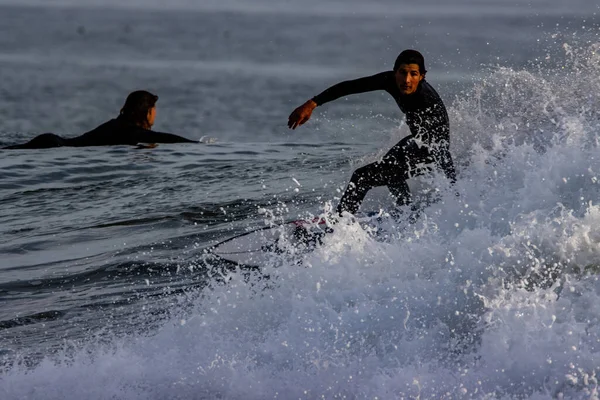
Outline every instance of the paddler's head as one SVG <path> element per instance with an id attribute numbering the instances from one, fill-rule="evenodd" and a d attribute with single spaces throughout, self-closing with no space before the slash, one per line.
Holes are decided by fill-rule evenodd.
<path id="1" fill-rule="evenodd" d="M 158 96 L 143 90 L 138 90 L 129 94 L 120 112 L 120 116 L 129 122 L 145 129 L 149 129 L 153 126 L 156 114 L 156 108 L 155 106 L 158 99 Z"/>

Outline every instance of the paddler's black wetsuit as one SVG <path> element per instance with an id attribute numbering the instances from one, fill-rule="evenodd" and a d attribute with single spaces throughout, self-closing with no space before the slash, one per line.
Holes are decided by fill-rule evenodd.
<path id="1" fill-rule="evenodd" d="M 80 136 L 72 138 L 63 138 L 57 135 L 50 133 L 41 134 L 30 141 L 24 144 L 5 147 L 5 149 L 39 149 L 68 146 L 73 147 L 98 146 L 123 145 L 136 145 L 140 143 L 167 143 L 196 142 L 174 134 L 157 132 L 142 128 L 134 124 L 129 122 L 121 116 L 119 116 Z"/>
<path id="2" fill-rule="evenodd" d="M 437 165 L 453 183 L 456 179 L 455 169 L 449 150 L 449 120 L 445 106 L 436 91 L 423 78 L 414 94 L 402 95 L 397 87 L 393 70 L 371 76 L 339 83 L 327 89 L 312 99 L 318 106 L 346 95 L 379 90 L 384 90 L 392 96 L 402 112 L 406 113 L 406 121 L 411 133 L 389 150 L 382 160 L 357 169 L 353 174 L 349 184 L 337 208 L 338 213 L 345 211 L 356 213 L 369 189 L 379 186 L 387 186 L 392 194 L 396 197 L 398 205 L 410 204 L 410 192 L 406 180 L 431 170 L 431 164 Z"/>

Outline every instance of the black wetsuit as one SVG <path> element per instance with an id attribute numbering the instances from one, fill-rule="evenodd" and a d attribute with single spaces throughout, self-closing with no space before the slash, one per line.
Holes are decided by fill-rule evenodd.
<path id="1" fill-rule="evenodd" d="M 381 161 L 372 163 L 358 169 L 354 172 L 337 209 L 339 213 L 346 211 L 354 213 L 358 210 L 366 194 L 372 187 L 387 186 L 392 194 L 396 197 L 398 205 L 410 204 L 410 192 L 406 179 L 431 171 L 432 164 L 438 166 L 453 183 L 456 179 L 455 169 L 449 150 L 449 121 L 446 109 L 439 95 L 423 78 L 414 94 L 402 95 L 398 89 L 393 71 L 387 71 L 372 76 L 339 83 L 327 89 L 312 99 L 318 106 L 346 95 L 379 90 L 384 90 L 392 96 L 402 112 L 406 113 L 406 121 L 411 133 L 388 151 Z"/>
<path id="2" fill-rule="evenodd" d="M 68 146 L 73 147 L 96 146 L 125 145 L 136 145 L 139 143 L 167 143 L 196 142 L 174 134 L 158 132 L 142 128 L 125 120 L 121 115 L 80 136 L 72 138 L 63 138 L 52 133 L 41 134 L 30 141 L 24 144 L 5 147 L 5 149 L 39 149 Z"/>

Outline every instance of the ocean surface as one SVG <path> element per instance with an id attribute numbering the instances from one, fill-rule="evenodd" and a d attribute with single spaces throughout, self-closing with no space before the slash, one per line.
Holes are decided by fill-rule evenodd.
<path id="1" fill-rule="evenodd" d="M 600 370 L 600 10 L 597 0 L 464 1 L 327 1 L 229 0 L 0 1 L 0 146 L 18 144 L 46 131 L 74 137 L 116 116 L 128 93 L 142 88 L 160 95 L 155 129 L 197 139 L 199 144 L 162 144 L 153 149 L 114 147 L 0 151 L 0 399 L 465 399 L 597 399 Z M 415 193 L 434 189 L 437 202 L 425 206 L 414 224 L 398 224 L 384 241 L 348 217 L 312 253 L 299 255 L 301 263 L 266 262 L 259 270 L 240 268 L 216 260 L 207 249 L 220 241 L 273 223 L 322 215 L 334 208 L 353 170 L 380 157 L 408 132 L 402 114 L 387 93 L 369 93 L 343 98 L 315 110 L 312 120 L 293 132 L 286 127 L 288 114 L 297 106 L 336 82 L 390 70 L 399 51 L 414 47 L 425 54 L 428 80 L 444 99 L 451 119 L 451 149 L 460 177 L 454 188 L 438 173 L 409 182 Z M 362 209 L 391 211 L 394 205 L 385 187 L 370 192 Z"/>

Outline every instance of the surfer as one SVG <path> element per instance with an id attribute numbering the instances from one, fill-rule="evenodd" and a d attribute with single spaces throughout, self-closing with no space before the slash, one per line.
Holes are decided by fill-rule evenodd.
<path id="1" fill-rule="evenodd" d="M 143 147 L 154 147 L 158 143 L 194 143 L 198 142 L 174 134 L 151 131 L 156 115 L 156 104 L 158 96 L 142 89 L 129 94 L 117 118 L 112 119 L 92 130 L 79 136 L 71 138 L 66 138 L 50 133 L 44 133 L 23 144 L 5 147 L 5 149 L 41 149 L 67 146 L 72 147 L 121 145 L 137 145 Z"/>
<path id="2" fill-rule="evenodd" d="M 376 186 L 387 186 L 399 206 L 411 204 L 411 194 L 406 180 L 432 170 L 432 165 L 441 169 L 453 184 L 457 178 L 449 147 L 449 119 L 445 106 L 437 92 L 425 79 L 426 72 L 424 58 L 421 53 L 415 50 L 403 50 L 397 58 L 392 71 L 385 71 L 372 76 L 341 82 L 330 87 L 295 109 L 288 118 L 288 128 L 294 129 L 307 122 L 316 107 L 344 96 L 378 90 L 383 90 L 390 94 L 406 117 L 406 122 L 410 130 L 410 135 L 402 139 L 385 154 L 381 161 L 374 162 L 355 170 L 337 208 L 339 214 L 345 212 L 356 213 L 368 191 Z"/>

